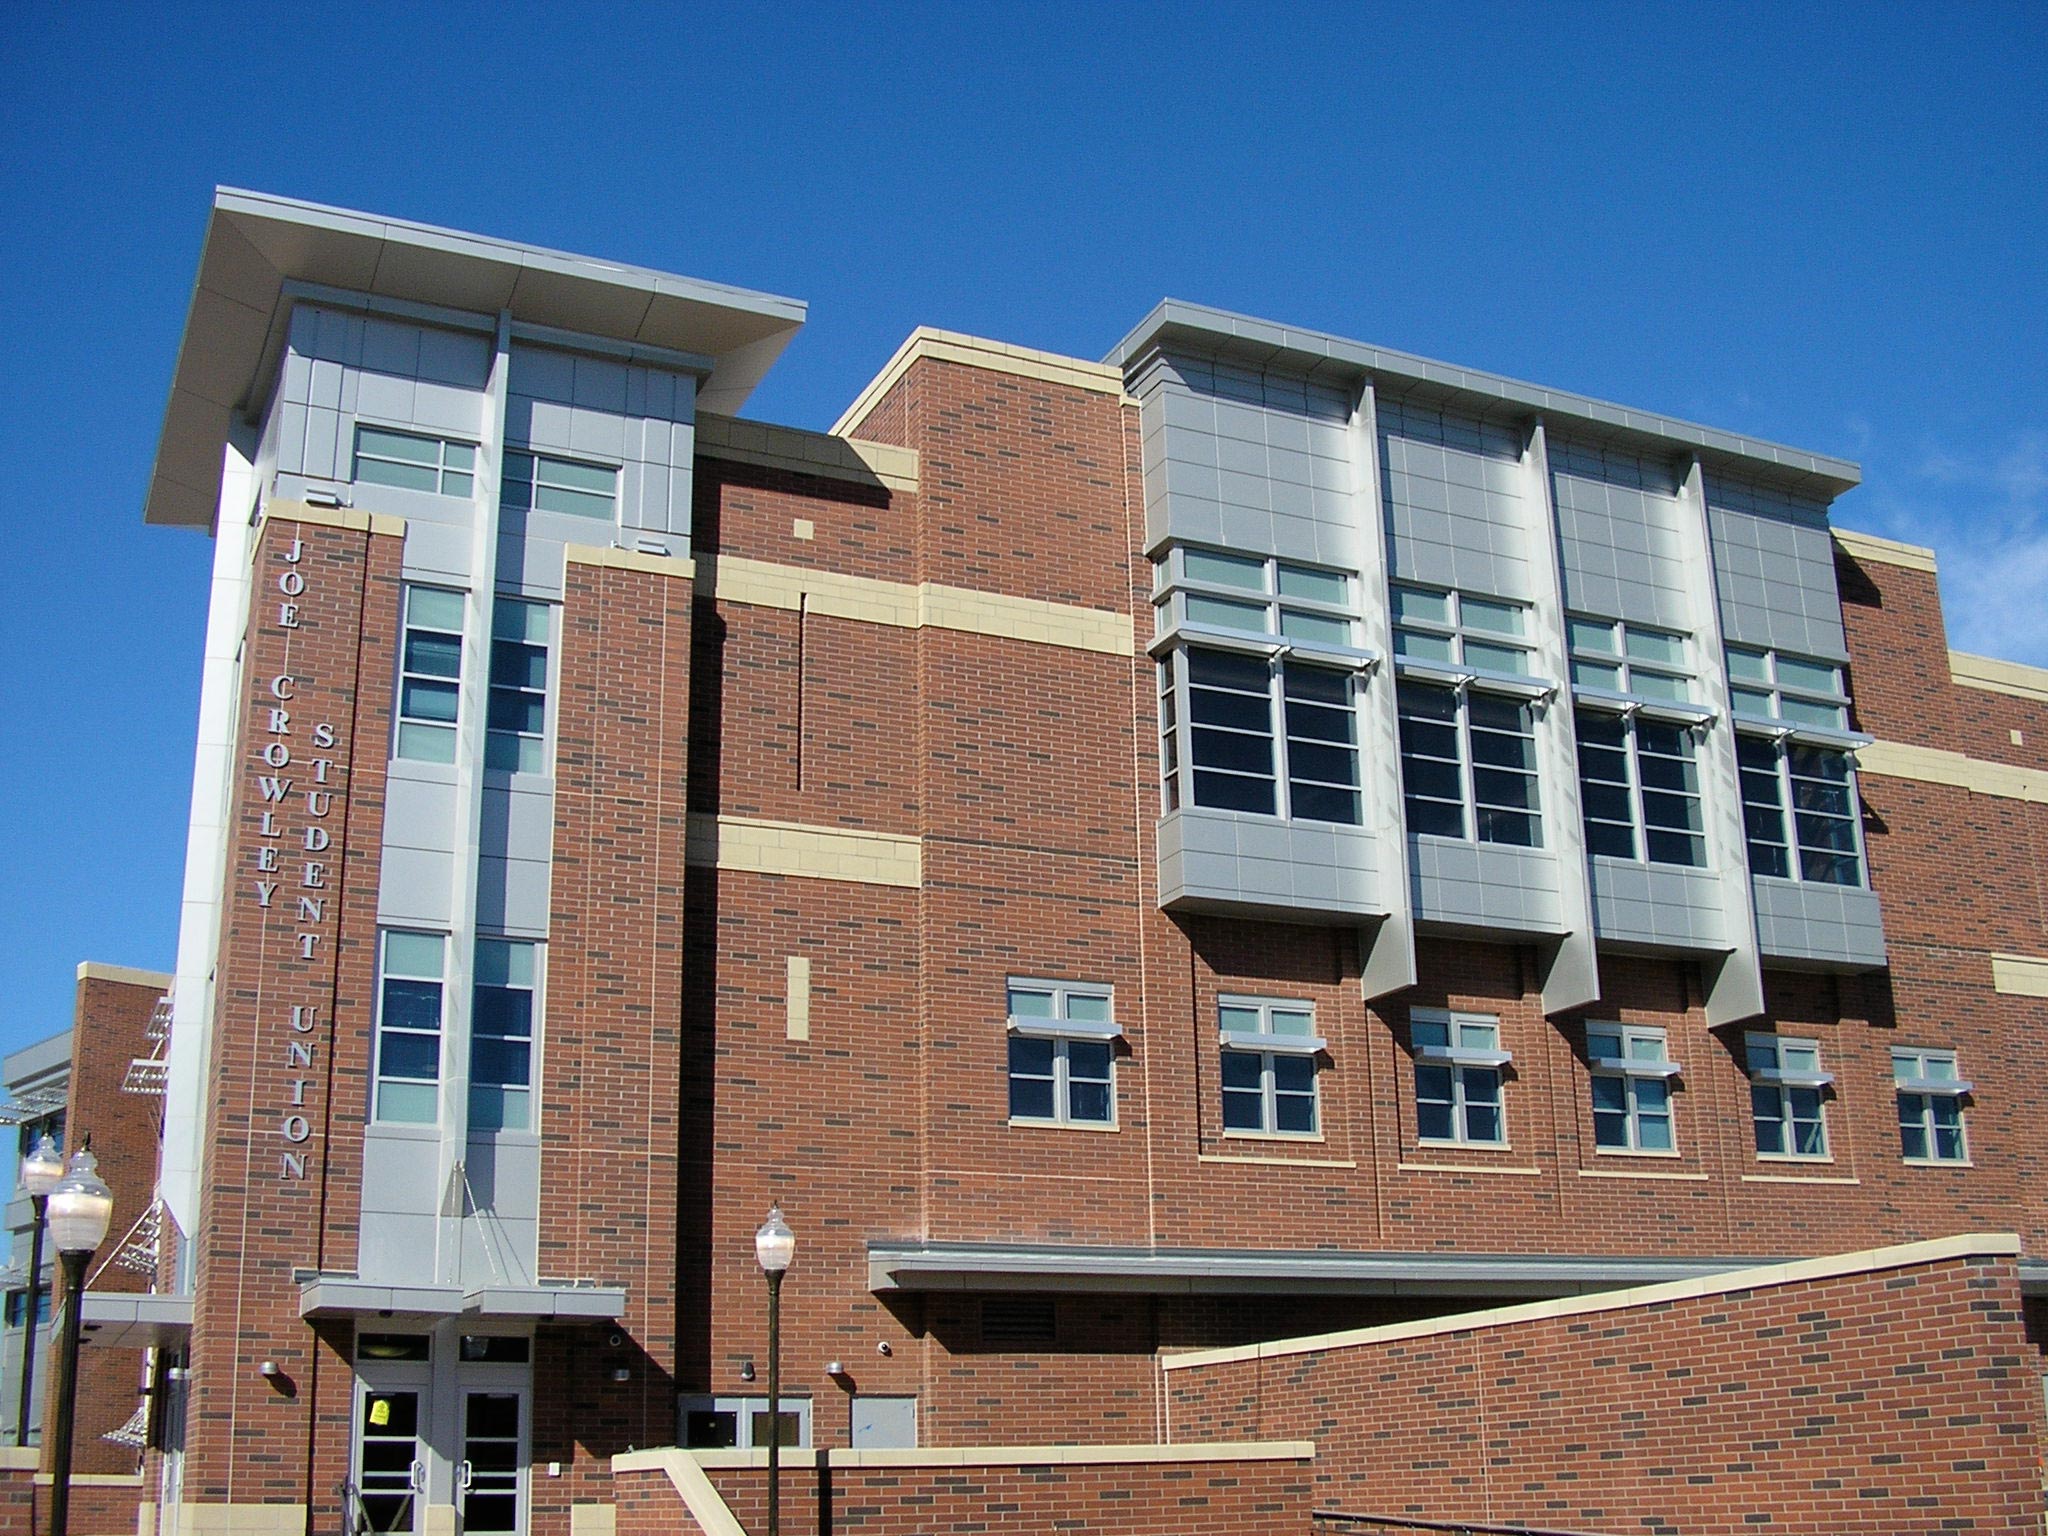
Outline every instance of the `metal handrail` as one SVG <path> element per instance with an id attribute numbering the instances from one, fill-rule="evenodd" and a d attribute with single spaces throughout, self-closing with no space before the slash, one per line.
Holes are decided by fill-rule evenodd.
<path id="1" fill-rule="evenodd" d="M 1314 1521 L 1333 1521 L 1388 1530 L 1429 1532 L 1447 1536 L 1604 1536 L 1604 1534 L 1574 1529 L 1498 1524 L 1465 1520 L 1444 1521 L 1412 1517 L 1359 1514 L 1319 1509 L 1311 1512 Z"/>

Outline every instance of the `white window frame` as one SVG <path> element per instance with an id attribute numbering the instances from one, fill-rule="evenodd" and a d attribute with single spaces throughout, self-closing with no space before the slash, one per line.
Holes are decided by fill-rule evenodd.
<path id="1" fill-rule="evenodd" d="M 1611 710 L 1582 697 L 1574 702 L 1574 726 L 1581 785 L 1581 804 L 1587 850 L 1596 856 L 1679 868 L 1707 869 L 1703 795 L 1697 741 L 1689 724 L 1667 720 L 1633 708 Z M 1595 815 L 1588 787 L 1597 784 L 1622 790 L 1628 797 L 1628 822 Z M 1644 759 L 1683 763 L 1690 786 L 1681 790 L 1652 786 L 1646 782 Z M 1622 755 L 1624 780 L 1590 776 L 1588 747 L 1594 752 L 1615 751 Z M 1653 795 L 1660 803 L 1677 802 L 1690 806 L 1689 824 L 1684 828 L 1650 822 Z M 1593 827 L 1626 828 L 1632 841 L 1630 854 L 1593 848 Z M 1586 725 L 1593 720 L 1618 723 L 1621 735 L 1620 745 L 1586 741 Z M 1645 746 L 1644 733 L 1669 731 L 1684 745 L 1683 756 Z M 1658 856 L 1668 845 L 1662 839 L 1686 840 L 1692 857 L 1681 860 Z"/>
<path id="2" fill-rule="evenodd" d="M 469 1101 L 469 1128 L 472 1135 L 537 1135 L 539 1128 L 539 1096 L 542 1007 L 545 970 L 545 944 L 535 940 L 487 935 L 477 936 L 472 971 L 472 998 L 468 1017 Z M 488 989 L 527 994 L 527 1035 L 484 1035 L 478 1028 L 483 993 Z M 485 1082 L 478 1074 L 477 1052 L 479 1041 L 495 1039 L 524 1043 L 528 1052 L 525 1082 Z M 527 952 L 527 980 L 522 984 L 514 977 L 503 983 L 486 983 L 483 947 L 488 944 Z M 502 1095 L 521 1094 L 525 1124 L 480 1125 L 479 1090 L 495 1090 Z M 510 1101 L 508 1096 L 500 1100 L 501 1118 Z"/>
<path id="3" fill-rule="evenodd" d="M 1114 1022 L 1114 991 L 1109 985 L 1015 976 L 1006 982 L 1007 1035 L 1011 1041 L 1040 1040 L 1051 1042 L 1051 1077 L 1054 1113 L 1050 1116 L 1019 1115 L 1011 1105 L 1010 1124 L 1097 1130 L 1117 1129 L 1116 1043 L 1123 1038 L 1122 1027 Z M 1070 1048 L 1076 1042 L 1100 1046 L 1107 1056 L 1106 1119 L 1081 1118 L 1074 1116 Z M 1052 1012 L 1047 1016 L 1018 1014 L 1014 1008 L 1018 993 L 1045 994 Z M 1102 1004 L 1102 1021 L 1072 1018 L 1076 1000 Z M 1040 1073 L 1019 1073 L 1012 1048 L 1005 1076 L 1011 1093 L 1020 1075 L 1032 1081 L 1046 1081 Z"/>
<path id="4" fill-rule="evenodd" d="M 529 512 L 538 511 L 616 525 L 620 501 L 620 466 L 599 460 L 589 460 L 524 444 L 507 444 L 502 457 L 500 507 Z M 551 483 L 543 479 L 543 470 L 566 470 L 589 476 L 608 475 L 610 489 L 600 492 L 591 485 L 574 485 L 572 476 Z M 555 505 L 543 502 L 543 493 L 553 494 Z M 602 512 L 593 504 L 601 498 L 606 502 Z M 528 463 L 526 473 L 520 474 L 520 460 Z"/>
<path id="5" fill-rule="evenodd" d="M 1328 1041 L 1316 1032 L 1314 1003 L 1301 999 L 1225 994 L 1218 997 L 1219 1097 L 1224 1109 L 1223 1132 L 1225 1136 L 1319 1141 L 1323 1137 L 1318 1055 L 1328 1050 Z M 1257 1061 L 1259 1126 L 1230 1126 L 1228 1107 L 1234 1099 L 1242 1103 L 1252 1090 L 1225 1085 L 1223 1062 L 1232 1057 Z M 1307 1130 L 1281 1129 L 1279 1123 L 1282 1100 L 1307 1100 L 1312 1125 Z M 1307 1061 L 1309 1072 L 1308 1091 L 1279 1084 L 1277 1060 Z M 1225 1013 L 1250 1012 L 1254 1017 L 1255 1028 L 1231 1027 Z M 1276 1017 L 1305 1020 L 1304 1031 L 1274 1029 Z"/>
<path id="6" fill-rule="evenodd" d="M 1426 674 L 1412 676 L 1405 666 L 1397 688 L 1396 706 L 1398 727 L 1413 721 L 1424 728 L 1446 728 L 1454 731 L 1456 759 L 1410 750 L 1408 734 L 1402 730 L 1398 752 L 1401 764 L 1404 820 L 1408 834 L 1442 837 L 1494 846 L 1540 848 L 1545 846 L 1543 795 L 1532 698 Z M 1410 762 L 1452 763 L 1458 774 L 1460 831 L 1455 834 L 1436 828 L 1418 829 L 1414 812 L 1417 801 L 1445 808 L 1455 803 L 1438 794 L 1425 794 L 1413 785 Z M 1483 772 L 1504 774 L 1527 783 L 1533 789 L 1534 808 L 1480 799 L 1478 775 Z M 1526 743 L 1525 764 L 1519 767 L 1479 762 L 1474 751 L 1474 736 L 1511 738 Z M 1489 701 L 1516 709 L 1519 728 L 1510 732 L 1473 721 L 1472 697 L 1475 692 Z M 1409 707 L 1426 693 L 1448 693 L 1453 701 L 1448 719 L 1415 712 Z M 1528 841 L 1492 835 L 1500 825 L 1520 823 L 1526 817 Z"/>
<path id="7" fill-rule="evenodd" d="M 1412 1008 L 1409 1013 L 1411 1058 L 1416 1071 L 1413 1082 L 1417 1105 L 1417 1141 L 1423 1146 L 1463 1146 L 1500 1149 L 1510 1146 L 1506 1114 L 1506 1069 L 1512 1064 L 1512 1053 L 1501 1045 L 1500 1021 L 1495 1015 L 1427 1008 Z M 1449 1104 L 1453 1136 L 1424 1136 L 1421 1126 L 1421 1104 Z M 1495 1139 L 1473 1136 L 1470 1111 L 1474 1107 L 1492 1109 L 1497 1114 L 1499 1135 Z M 1423 1071 L 1445 1071 L 1449 1085 L 1450 1099 L 1423 1096 Z M 1467 1031 L 1491 1031 L 1491 1047 L 1462 1044 L 1462 1035 Z M 1494 1099 L 1474 1098 L 1471 1091 L 1482 1075 L 1491 1077 Z M 1418 1026 L 1444 1029 L 1446 1043 L 1422 1042 L 1418 1037 Z"/>
<path id="8" fill-rule="evenodd" d="M 440 1101 L 449 1049 L 449 1016 L 447 987 L 448 935 L 394 927 L 379 931 L 375 1026 L 370 1078 L 370 1120 L 383 1125 L 430 1127 L 440 1124 Z M 430 1031 L 415 1026 L 394 1024 L 387 1019 L 387 988 L 390 982 L 434 985 L 437 996 L 435 1027 Z M 387 1038 L 399 1036 L 433 1039 L 435 1070 L 431 1078 L 385 1072 L 384 1048 Z M 393 938 L 437 941 L 440 950 L 437 974 L 427 975 L 423 969 L 397 970 L 391 952 Z M 384 1088 L 388 1086 L 431 1089 L 435 1113 L 426 1118 L 386 1114 Z"/>
<path id="9" fill-rule="evenodd" d="M 358 420 L 352 447 L 351 482 L 469 499 L 473 495 L 477 470 L 477 446 L 473 443 L 407 428 L 384 425 L 373 421 Z M 416 459 L 388 451 L 388 445 L 374 443 L 366 448 L 364 436 L 409 441 L 432 451 Z M 431 486 L 413 485 L 376 469 L 385 464 L 429 473 L 436 482 Z M 371 474 L 364 474 L 364 465 L 373 466 Z"/>
<path id="10" fill-rule="evenodd" d="M 1868 888 L 1869 878 L 1855 758 L 1850 747 L 1813 742 L 1791 732 L 1765 737 L 1747 729 L 1737 731 L 1738 785 L 1744 815 L 1745 855 L 1753 876 L 1848 889 Z M 1842 814 L 1799 808 L 1799 785 L 1839 783 L 1846 796 L 1847 810 Z M 1846 850 L 1803 839 L 1811 820 L 1848 827 L 1852 846 Z M 1841 778 L 1836 780 L 1795 771 L 1795 755 L 1810 753 L 1840 760 Z M 1849 859 L 1854 879 L 1845 881 L 1809 874 L 1808 855 L 1824 860 Z M 1778 850 L 1784 858 L 1784 873 L 1759 867 L 1758 847 Z M 1764 839 L 1755 835 L 1758 815 L 1776 815 L 1777 837 Z M 1773 798 L 1767 803 L 1757 791 L 1768 784 Z M 1769 757 L 1769 763 L 1745 759 L 1745 753 Z"/>
<path id="11" fill-rule="evenodd" d="M 555 708 L 555 636 L 559 626 L 559 607 L 544 600 L 501 592 L 493 597 L 487 683 L 485 766 L 487 771 L 544 774 L 550 770 L 550 747 Z M 542 682 L 537 689 L 527 682 L 501 683 L 499 677 L 500 646 L 539 651 Z M 522 700 L 538 696 L 542 726 L 539 732 L 497 724 L 501 702 L 510 695 Z M 540 639 L 534 640 L 532 617 L 540 617 Z M 510 621 L 516 614 L 523 620 L 516 634 Z"/>
<path id="12" fill-rule="evenodd" d="M 766 1449 L 765 1441 L 757 1446 L 754 1439 L 754 1420 L 757 1415 L 765 1417 L 769 1410 L 769 1398 L 764 1393 L 757 1395 L 692 1395 L 679 1399 L 675 1426 L 678 1445 L 686 1443 L 688 1415 L 693 1412 L 733 1415 L 735 1424 L 735 1450 Z M 778 1403 L 780 1414 L 798 1420 L 798 1444 L 783 1449 L 806 1449 L 812 1446 L 812 1398 L 784 1393 Z"/>
<path id="13" fill-rule="evenodd" d="M 1820 1163 L 1832 1161 L 1832 1145 L 1827 1122 L 1826 1101 L 1835 1078 L 1822 1067 L 1821 1042 L 1813 1038 L 1785 1035 L 1770 1031 L 1750 1031 L 1745 1033 L 1745 1066 L 1751 1081 L 1753 1142 L 1759 1160 Z M 1766 1150 L 1758 1135 L 1766 1118 L 1758 1113 L 1761 1093 L 1775 1094 L 1780 1111 L 1773 1118 L 1780 1128 L 1778 1150 Z M 1818 1150 L 1798 1151 L 1797 1127 L 1804 1122 L 1817 1126 Z M 1788 1046 L 1800 1052 L 1811 1051 L 1812 1068 L 1784 1065 Z M 1799 1117 L 1794 1093 L 1812 1093 L 1815 1113 L 1810 1117 Z M 1768 1052 L 1769 1062 L 1757 1059 Z"/>
<path id="14" fill-rule="evenodd" d="M 1685 633 L 1595 616 L 1571 613 L 1566 618 L 1572 682 L 1576 695 L 1618 699 L 1657 711 L 1680 711 L 1684 718 L 1713 715 L 1693 702 L 1692 642 Z M 1647 653 L 1652 636 L 1658 642 L 1677 642 L 1679 660 Z M 1640 685 L 1647 680 L 1655 680 L 1649 688 Z"/>
<path id="15" fill-rule="evenodd" d="M 1165 811 L 1193 807 L 1333 825 L 1363 825 L 1364 794 L 1358 714 L 1363 678 L 1379 658 L 1357 644 L 1359 578 L 1350 570 L 1198 546 L 1176 545 L 1154 562 L 1155 655 L 1159 660 L 1162 802 Z M 1262 699 L 1264 719 L 1260 727 L 1196 720 L 1196 699 L 1207 694 Z M 1213 761 L 1198 762 L 1196 731 L 1262 745 L 1265 771 Z M 1195 680 L 1195 654 L 1231 659 L 1249 673 L 1265 665 L 1258 685 Z M 1204 796 L 1202 780 L 1264 786 L 1264 806 L 1231 805 Z M 1290 689 L 1311 679 L 1335 681 L 1345 694 L 1341 704 Z M 1347 758 L 1349 766 L 1311 770 L 1311 758 Z M 1319 721 L 1325 734 L 1304 728 Z M 1341 807 L 1343 815 L 1316 814 Z"/>
<path id="16" fill-rule="evenodd" d="M 455 762 L 460 721 L 461 662 L 468 608 L 467 595 L 454 589 L 409 583 L 403 588 L 396 700 L 394 708 L 393 757 L 443 765 Z M 413 639 L 414 635 L 454 640 L 457 670 L 452 674 L 414 667 Z M 414 617 L 414 602 L 423 595 L 452 600 L 461 607 L 465 626 L 450 630 L 443 623 Z M 412 706 L 416 689 L 422 698 L 446 696 L 454 701 L 455 713 L 446 719 L 417 712 Z M 433 742 L 432 750 L 420 749 Z"/>
<path id="17" fill-rule="evenodd" d="M 1957 1052 L 1944 1048 L 1894 1046 L 1891 1051 L 1903 1160 L 1913 1166 L 1967 1166 L 1971 1161 L 1962 1099 L 1974 1091 L 1974 1084 L 1959 1076 Z M 1909 1129 L 1917 1130 L 1927 1151 L 1917 1156 L 1908 1150 Z M 1952 1134 L 1955 1153 L 1946 1156 L 1939 1150 L 1944 1129 Z M 1953 1123 L 1943 1125 L 1944 1106 Z"/>
<path id="18" fill-rule="evenodd" d="M 1589 1021 L 1586 1026 L 1588 1063 L 1591 1079 L 1620 1083 L 1623 1099 L 1620 1112 L 1626 1139 L 1622 1146 L 1601 1145 L 1597 1131 L 1603 1111 L 1597 1101 L 1593 1102 L 1596 1154 L 1679 1157 L 1676 1141 L 1675 1107 L 1668 1085 L 1682 1073 L 1680 1065 L 1668 1056 L 1668 1034 L 1663 1028 L 1629 1025 L 1608 1021 Z M 1663 1119 L 1669 1143 L 1665 1148 L 1644 1146 L 1642 1128 L 1645 1120 Z M 1662 1110 L 1644 1108 L 1641 1085 L 1656 1083 L 1663 1094 Z M 1610 1040 L 1616 1048 L 1610 1052 L 1599 1051 L 1599 1044 Z M 1604 1112 L 1611 1118 L 1616 1111 L 1609 1109 Z"/>

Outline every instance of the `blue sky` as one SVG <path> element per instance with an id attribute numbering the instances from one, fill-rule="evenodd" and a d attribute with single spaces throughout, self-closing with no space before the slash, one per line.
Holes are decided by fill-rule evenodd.
<path id="1" fill-rule="evenodd" d="M 7 279 L 0 392 L 0 511 L 9 559 L 0 627 L 0 1051 L 67 1027 L 79 959 L 169 968 L 174 951 L 209 546 L 202 535 L 141 525 L 141 505 L 213 185 L 225 183 L 442 224 L 799 296 L 812 315 L 747 414 L 823 428 L 918 323 L 1099 357 L 1163 295 L 1193 299 L 1600 396 L 1861 461 L 1867 483 L 1837 505 L 1839 523 L 1937 547 L 1955 646 L 2048 665 L 2048 127 L 2048 5 L 1454 6 L 336 6 L 319 9 L 12 5 L 0 19 L 0 271 Z"/>

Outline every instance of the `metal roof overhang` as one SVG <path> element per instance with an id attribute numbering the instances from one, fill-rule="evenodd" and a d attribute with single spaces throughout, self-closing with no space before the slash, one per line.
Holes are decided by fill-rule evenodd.
<path id="1" fill-rule="evenodd" d="M 192 1299 L 189 1295 L 103 1292 L 88 1289 L 83 1296 L 79 1314 L 82 1341 L 98 1347 L 131 1349 L 179 1347 L 191 1331 Z"/>
<path id="2" fill-rule="evenodd" d="M 234 418 L 255 419 L 274 381 L 278 341 L 293 301 L 286 284 L 308 284 L 389 300 L 494 317 L 508 311 L 516 322 L 668 353 L 700 354 L 710 366 L 697 395 L 701 409 L 734 415 L 805 319 L 803 301 L 450 230 L 241 190 L 219 187 L 215 195 L 144 509 L 147 522 L 210 529 L 217 511 L 223 453 Z"/>
<path id="3" fill-rule="evenodd" d="M 1444 402 L 1483 418 L 1525 419 L 1537 414 L 1575 435 L 1670 455 L 1697 454 L 1708 469 L 1737 474 L 1828 500 L 1861 483 L 1860 467 L 1854 463 L 1514 379 L 1179 300 L 1164 299 L 1103 360 L 1127 372 L 1156 351 L 1176 351 L 1348 385 L 1369 377 L 1385 396 Z"/>
<path id="4" fill-rule="evenodd" d="M 1231 1294 L 1407 1296 L 1445 1296 L 1544 1299 L 1703 1276 L 1769 1262 L 1754 1257 L 1668 1259 L 1582 1255 L 1504 1255 L 1417 1253 L 1356 1253 L 912 1243 L 871 1243 L 868 1248 L 870 1291 L 1079 1291 L 1145 1294 Z"/>
<path id="5" fill-rule="evenodd" d="M 545 1321 L 612 1321 L 625 1315 L 626 1289 L 596 1285 L 476 1286 L 399 1285 L 364 1281 L 353 1275 L 299 1273 L 301 1317 L 310 1320 L 360 1316 L 432 1318 L 464 1317 Z"/>

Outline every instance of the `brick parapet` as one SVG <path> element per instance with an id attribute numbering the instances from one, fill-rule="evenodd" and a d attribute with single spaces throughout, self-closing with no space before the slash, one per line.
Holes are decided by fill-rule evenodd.
<path id="1" fill-rule="evenodd" d="M 1355 1513 L 1617 1529 L 1643 1527 L 1695 1536 L 1788 1526 L 1845 1533 L 1960 1527 L 2014 1532 L 2037 1529 L 2044 1509 L 2035 1456 L 2044 1417 L 2033 1352 L 2023 1328 L 2016 1268 L 2009 1258 L 1961 1254 L 1825 1276 L 1618 1306 L 1626 1297 L 1604 1298 L 1598 1311 L 1564 1305 L 1548 1316 L 1401 1331 L 1386 1339 L 1304 1341 L 1285 1352 L 1167 1370 L 1174 1439 L 1257 1438 L 1279 1423 L 1316 1441 L 1316 1504 Z"/>

